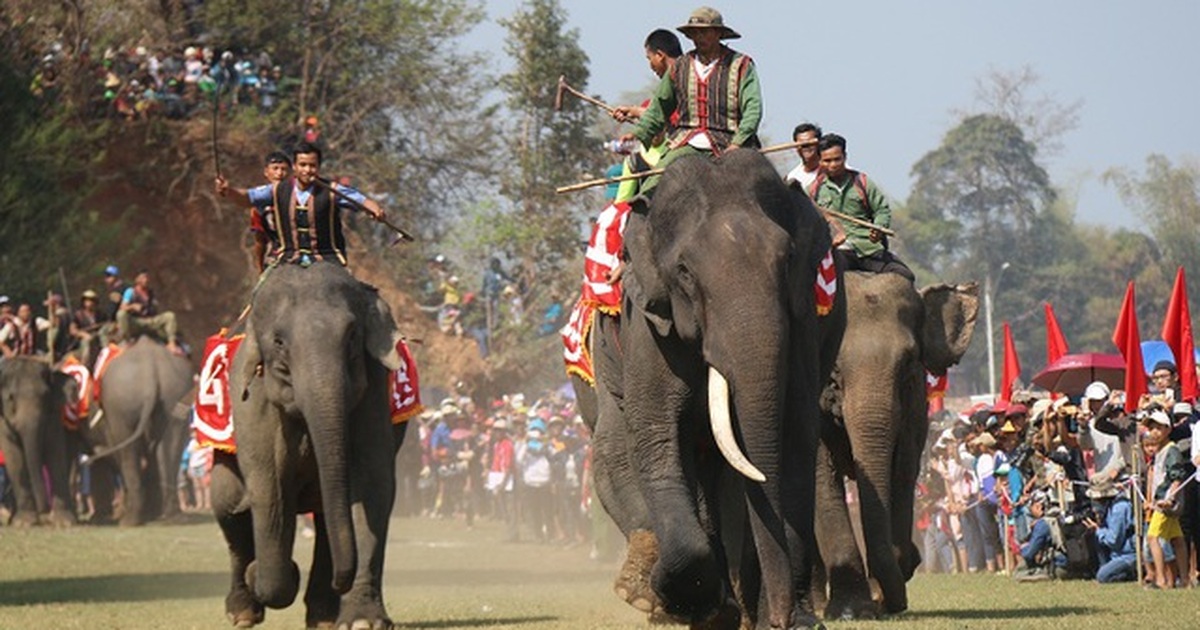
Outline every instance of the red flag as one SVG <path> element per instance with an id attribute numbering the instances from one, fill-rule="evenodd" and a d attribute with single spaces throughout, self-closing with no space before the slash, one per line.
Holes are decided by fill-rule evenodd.
<path id="1" fill-rule="evenodd" d="M 1134 282 L 1129 281 L 1112 340 L 1124 358 L 1126 366 L 1124 387 L 1126 395 L 1125 411 L 1131 413 L 1136 410 L 1141 396 L 1147 392 L 1147 384 L 1140 344 L 1140 336 L 1135 307 L 1135 295 Z"/>
<path id="2" fill-rule="evenodd" d="M 938 413 L 944 409 L 944 400 L 948 384 L 948 375 L 944 374 L 940 375 L 935 375 L 927 371 L 925 374 L 928 407 L 927 410 L 928 414 Z"/>
<path id="3" fill-rule="evenodd" d="M 1044 305 L 1046 323 L 1047 345 L 1047 365 L 1051 364 L 1069 352 L 1069 348 L 1050 303 L 1046 302 Z"/>
<path id="4" fill-rule="evenodd" d="M 1180 266 L 1178 270 L 1162 330 L 1162 338 L 1172 350 L 1176 358 L 1177 368 L 1180 381 L 1180 391 L 1177 395 L 1177 399 L 1191 401 L 1197 397 L 1197 382 L 1195 370 L 1194 342 L 1188 301 L 1184 268 Z"/>
<path id="5" fill-rule="evenodd" d="M 1019 377 L 1021 369 L 1012 336 L 1010 325 L 1006 321 L 1003 325 L 1004 341 L 1004 359 L 1001 384 L 999 395 L 999 401 L 1011 401 L 1013 384 Z"/>

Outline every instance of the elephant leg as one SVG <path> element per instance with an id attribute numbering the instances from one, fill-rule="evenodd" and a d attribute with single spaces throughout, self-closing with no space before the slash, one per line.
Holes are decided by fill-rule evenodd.
<path id="1" fill-rule="evenodd" d="M 823 612 L 825 619 L 854 619 L 873 618 L 878 615 L 877 607 L 872 598 L 861 554 L 855 539 L 845 498 L 845 489 L 842 475 L 835 465 L 828 444 L 823 439 L 818 448 L 817 467 L 817 516 L 815 520 L 816 532 L 820 547 L 820 553 L 829 587 L 828 601 Z M 844 441 L 839 444 L 834 438 L 835 448 L 848 448 Z"/>
<path id="2" fill-rule="evenodd" d="M 91 494 L 94 507 L 94 511 L 88 522 L 92 524 L 111 524 L 114 519 L 114 505 L 116 489 L 115 469 L 110 458 L 91 465 L 90 476 Z"/>
<path id="3" fill-rule="evenodd" d="M 157 470 L 158 483 L 158 489 L 161 505 L 161 517 L 165 520 L 175 519 L 181 516 L 181 510 L 177 496 L 179 468 L 182 455 L 186 442 L 186 427 L 182 430 L 174 425 L 170 425 L 155 449 L 154 464 Z M 174 422 L 174 418 L 168 418 L 168 422 Z"/>
<path id="4" fill-rule="evenodd" d="M 45 427 L 38 426 L 32 431 L 27 433 L 27 438 L 23 439 L 25 460 L 24 464 L 31 483 L 30 487 L 32 494 L 35 511 L 39 523 L 49 523 L 50 497 L 47 486 L 47 479 L 44 468 L 47 462 L 44 456 L 44 441 L 47 437 L 48 432 Z"/>
<path id="5" fill-rule="evenodd" d="M 142 450 L 139 444 L 133 444 L 114 456 L 118 458 L 123 485 L 123 511 L 119 523 L 122 527 L 138 526 L 143 524 L 145 516 L 145 495 L 142 470 Z"/>
<path id="6" fill-rule="evenodd" d="M 49 523 L 59 527 L 69 527 L 75 524 L 74 500 L 70 487 L 69 475 L 70 461 L 67 454 L 67 438 L 66 431 L 56 419 L 51 426 L 44 427 L 44 460 L 50 476 L 51 488 L 49 511 Z"/>
<path id="7" fill-rule="evenodd" d="M 212 472 L 213 512 L 228 546 L 231 568 L 231 585 L 225 600 L 226 613 L 231 622 L 238 628 L 250 627 L 262 622 L 265 614 L 263 605 L 255 600 L 245 580 L 246 569 L 254 559 L 254 543 L 252 518 L 248 510 L 236 512 L 246 492 L 235 455 L 215 450 Z"/>
<path id="8" fill-rule="evenodd" d="M 315 511 L 313 515 L 315 532 L 313 555 L 308 582 L 304 598 L 306 609 L 306 627 L 311 628 L 333 627 L 338 617 L 341 597 L 332 589 L 332 561 L 327 529 L 323 513 Z"/>
<path id="9" fill-rule="evenodd" d="M 698 522 L 695 500 L 681 465 L 683 458 L 679 441 L 680 425 L 695 414 L 687 382 L 675 371 L 662 354 L 681 352 L 658 343 L 645 322 L 632 317 L 624 327 L 622 347 L 626 348 L 625 406 L 633 432 L 633 457 L 648 505 L 654 505 L 654 532 L 658 543 L 659 557 L 651 573 L 652 588 L 662 601 L 667 614 L 684 623 L 705 620 L 714 614 L 722 602 L 723 579 L 708 537 Z M 693 382 L 702 382 L 703 366 L 694 365 Z M 678 356 L 670 363 L 688 366 L 690 357 Z M 637 374 L 628 374 L 628 366 L 638 365 Z"/>
<path id="10" fill-rule="evenodd" d="M 15 511 L 12 518 L 12 525 L 19 527 L 26 527 L 36 525 L 38 521 L 38 511 L 36 501 L 34 497 L 34 483 L 41 484 L 41 475 L 31 476 L 28 459 L 20 437 L 6 431 L 3 442 L 0 446 L 6 457 L 6 468 L 10 477 L 15 504 Z"/>

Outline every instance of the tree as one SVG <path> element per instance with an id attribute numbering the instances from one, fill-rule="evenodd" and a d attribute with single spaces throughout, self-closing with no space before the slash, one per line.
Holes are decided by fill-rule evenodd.
<path id="1" fill-rule="evenodd" d="M 1058 102 L 1053 96 L 1036 92 L 1040 77 L 1031 66 L 1026 65 L 1018 69 L 1006 71 L 992 69 L 985 75 L 976 79 L 975 100 L 980 109 L 973 111 L 960 112 L 960 117 L 965 118 L 977 113 L 993 114 L 1010 121 L 1019 126 L 1028 141 L 1039 148 L 1042 155 L 1057 155 L 1063 148 L 1062 137 L 1077 127 L 1083 103 L 1081 99 L 1065 105 Z"/>
<path id="2" fill-rule="evenodd" d="M 1200 249 L 1195 245 L 1200 239 L 1200 164 L 1193 160 L 1185 160 L 1176 167 L 1166 156 L 1156 155 L 1147 156 L 1145 174 L 1139 177 L 1125 169 L 1114 169 L 1104 173 L 1103 180 L 1116 187 L 1122 198 L 1146 223 L 1170 268 L 1181 265 L 1190 270 L 1200 270 Z"/>
<path id="3" fill-rule="evenodd" d="M 280 103 L 293 139 L 305 117 L 316 114 L 320 122 L 321 141 L 329 151 L 328 170 L 353 172 L 369 193 L 387 199 L 393 219 L 432 241 L 445 233 L 460 209 L 470 202 L 494 174 L 495 130 L 491 123 L 495 109 L 478 98 L 492 85 L 482 70 L 487 64 L 483 54 L 461 51 L 462 40 L 485 18 L 481 4 L 470 0 L 337 0 L 326 2 L 271 0 L 211 0 L 205 3 L 206 22 L 221 46 L 252 52 L 266 49 L 295 81 L 295 91 Z M 375 234 L 375 243 L 383 244 L 389 236 L 380 231 Z"/>

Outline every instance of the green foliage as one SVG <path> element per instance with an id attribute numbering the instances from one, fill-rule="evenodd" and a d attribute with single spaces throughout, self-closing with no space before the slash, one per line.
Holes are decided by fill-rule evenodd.
<path id="1" fill-rule="evenodd" d="M 254 52 L 264 50 L 296 81 L 281 105 L 293 138 L 300 132 L 300 120 L 314 114 L 320 119 L 321 141 L 327 149 L 326 173 L 351 173 L 368 194 L 387 199 L 391 219 L 427 239 L 438 239 L 493 173 L 494 131 L 490 122 L 494 109 L 479 98 L 493 82 L 482 72 L 487 62 L 481 54 L 461 51 L 461 41 L 485 18 L 481 4 L 470 0 L 354 0 L 299 4 L 274 0 L 212 0 L 205 3 L 206 20 L 219 47 Z M 384 244 L 390 236 L 380 229 L 374 233 L 375 243 Z"/>
<path id="2" fill-rule="evenodd" d="M 478 203 L 457 239 L 466 257 L 480 266 L 491 256 L 500 256 L 513 264 L 512 273 L 526 290 L 523 297 L 526 315 L 520 324 L 507 321 L 493 333 L 493 365 L 509 365 L 534 377 L 536 363 L 527 355 L 530 348 L 544 352 L 551 345 L 537 338 L 544 313 L 556 304 L 564 308 L 564 319 L 578 293 L 582 267 L 582 241 L 586 238 L 585 218 L 599 211 L 603 203 L 593 194 L 555 195 L 554 187 L 600 171 L 595 112 L 568 95 L 563 101 L 561 112 L 554 109 L 559 76 L 581 91 L 588 80 L 587 57 L 578 44 L 579 32 L 565 29 L 566 13 L 557 0 L 531 0 L 521 5 L 513 16 L 499 21 L 509 31 L 504 48 L 514 62 L 514 70 L 498 79 L 509 121 L 500 131 L 508 142 L 505 168 L 499 175 L 502 202 Z"/>
<path id="3" fill-rule="evenodd" d="M 1166 156 L 1154 154 L 1147 157 L 1145 173 L 1139 177 L 1125 169 L 1113 169 L 1104 174 L 1104 180 L 1115 186 L 1124 201 L 1144 220 L 1169 267 L 1182 266 L 1194 273 L 1200 272 L 1200 248 L 1196 247 L 1200 239 L 1200 164 L 1194 160 L 1184 161 L 1176 167 Z"/>
<path id="4" fill-rule="evenodd" d="M 12 61 L 11 48 L 5 48 L 0 54 L 8 58 L 0 59 L 0 118 L 6 122 L 0 126 L 0 145 L 6 148 L 0 155 L 0 225 L 0 290 L 14 299 L 40 304 L 48 287 L 60 288 L 58 269 L 113 245 L 122 228 L 121 222 L 103 223 L 98 215 L 81 206 L 81 201 L 92 188 L 93 180 L 90 169 L 104 156 L 97 148 L 107 129 L 103 123 L 88 129 L 78 124 L 71 111 L 47 107 L 27 90 L 31 80 L 30 74 L 20 72 Z"/>

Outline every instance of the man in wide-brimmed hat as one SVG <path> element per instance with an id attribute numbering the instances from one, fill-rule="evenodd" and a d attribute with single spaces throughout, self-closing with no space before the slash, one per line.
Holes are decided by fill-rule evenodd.
<path id="1" fill-rule="evenodd" d="M 716 155 L 739 147 L 758 148 L 757 132 L 762 116 L 761 92 L 754 63 L 751 58 L 722 44 L 723 40 L 740 38 L 740 34 L 724 24 L 723 16 L 715 9 L 702 7 L 693 11 L 687 22 L 676 28 L 695 44 L 695 48 L 681 56 L 663 78 L 635 130 L 623 136 L 623 140 L 637 139 L 648 146 L 655 135 L 662 131 L 673 113 L 678 113 L 678 122 L 669 139 L 670 150 L 658 165 L 664 168 L 681 156 L 710 152 Z M 658 176 L 649 177 L 641 190 L 645 196 L 657 184 Z"/>

